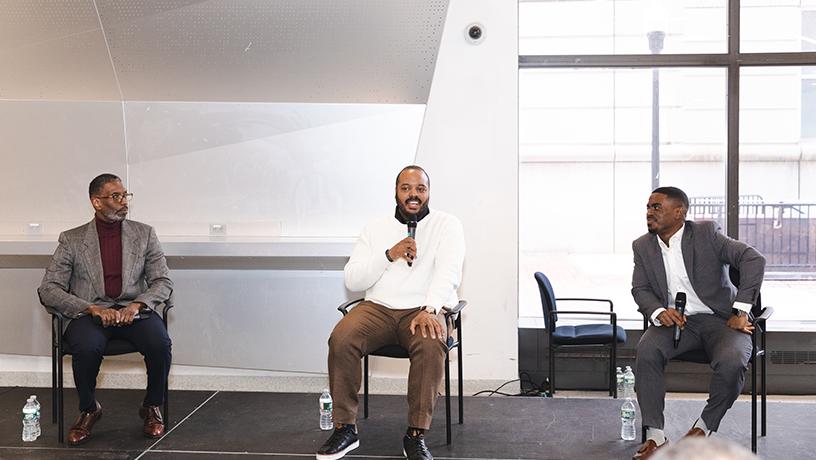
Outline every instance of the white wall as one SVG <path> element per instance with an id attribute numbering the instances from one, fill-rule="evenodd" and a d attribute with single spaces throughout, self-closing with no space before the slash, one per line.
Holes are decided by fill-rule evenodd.
<path id="1" fill-rule="evenodd" d="M 469 301 L 463 327 L 467 339 L 465 379 L 513 379 L 518 374 L 517 353 L 518 206 L 517 53 L 517 15 L 515 2 L 486 0 L 453 0 L 450 5 L 420 139 L 417 161 L 432 172 L 432 206 L 452 212 L 462 219 L 467 239 L 467 254 L 461 296 Z M 484 42 L 473 46 L 465 38 L 466 27 L 473 22 L 481 23 L 485 29 Z"/>

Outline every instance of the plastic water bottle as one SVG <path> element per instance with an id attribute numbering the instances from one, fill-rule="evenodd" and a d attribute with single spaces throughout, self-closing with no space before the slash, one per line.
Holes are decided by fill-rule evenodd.
<path id="1" fill-rule="evenodd" d="M 37 415 L 36 414 L 36 408 L 31 398 L 28 398 L 22 410 L 22 421 L 23 425 L 22 436 L 22 441 L 27 442 L 31 442 L 36 440 L 35 432 L 36 433 L 35 423 Z"/>
<path id="2" fill-rule="evenodd" d="M 332 415 L 333 405 L 331 396 L 328 389 L 324 389 L 319 399 L 320 411 L 320 430 L 329 430 L 333 429 Z"/>
<path id="3" fill-rule="evenodd" d="M 631 398 L 627 398 L 621 407 L 621 439 L 628 441 L 635 440 L 635 425 L 636 411 L 635 406 Z"/>
<path id="4" fill-rule="evenodd" d="M 616 367 L 616 398 L 623 398 L 624 396 L 623 373 L 620 367 Z"/>
<path id="5" fill-rule="evenodd" d="M 635 376 L 630 366 L 626 366 L 626 369 L 623 375 L 624 398 L 629 399 L 634 399 L 635 395 Z"/>
<path id="6" fill-rule="evenodd" d="M 41 413 L 41 406 L 38 400 L 36 395 L 31 395 L 30 397 L 36 409 L 35 426 L 35 440 L 41 435 L 41 427 L 40 423 Z"/>

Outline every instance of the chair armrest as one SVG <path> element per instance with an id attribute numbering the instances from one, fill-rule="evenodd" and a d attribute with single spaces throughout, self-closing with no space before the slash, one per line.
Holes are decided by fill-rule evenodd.
<path id="1" fill-rule="evenodd" d="M 608 303 L 610 308 L 610 312 L 614 311 L 613 310 L 613 303 L 610 299 L 588 298 L 556 298 L 555 301 L 578 301 L 587 302 L 587 301 Z"/>
<path id="2" fill-rule="evenodd" d="M 352 300 L 344 303 L 337 307 L 337 310 L 341 312 L 344 317 L 348 312 L 349 307 L 364 300 L 363 298 L 357 298 L 359 299 Z"/>
<path id="3" fill-rule="evenodd" d="M 453 316 L 458 315 L 461 310 L 467 305 L 467 301 L 464 300 L 460 300 L 457 305 L 452 308 L 448 307 L 441 307 L 444 312 L 446 316 Z"/>
<path id="4" fill-rule="evenodd" d="M 754 319 L 754 323 L 762 322 L 763 323 L 769 319 L 772 315 L 774 311 L 773 307 L 767 306 L 762 309 L 761 314 Z"/>
<path id="5" fill-rule="evenodd" d="M 555 324 L 556 321 L 555 316 L 558 315 L 568 314 L 587 315 L 595 315 L 608 316 L 610 320 L 610 324 L 617 325 L 617 314 L 613 312 L 604 312 L 582 311 L 563 311 L 559 310 L 557 311 L 550 311 L 550 324 Z"/>
<path id="6" fill-rule="evenodd" d="M 47 312 L 49 314 L 63 320 L 69 320 L 70 318 L 64 315 L 64 314 L 53 308 L 45 305 L 43 305 L 43 306 Z"/>

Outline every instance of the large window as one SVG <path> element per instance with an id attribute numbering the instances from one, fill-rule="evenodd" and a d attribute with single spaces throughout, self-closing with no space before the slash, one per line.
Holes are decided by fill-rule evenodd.
<path id="1" fill-rule="evenodd" d="M 726 0 L 645 1 L 641 0 L 573 1 L 538 0 L 520 2 L 519 150 L 520 154 L 520 325 L 543 325 L 534 271 L 544 271 L 552 280 L 557 297 L 596 297 L 612 299 L 624 326 L 639 329 L 641 318 L 629 292 L 632 267 L 631 241 L 645 232 L 645 203 L 652 188 L 662 184 L 682 187 L 691 198 L 690 219 L 719 221 L 724 231 L 758 248 L 769 259 L 762 300 L 776 309 L 772 330 L 816 330 L 816 312 L 802 307 L 816 292 L 816 180 L 816 90 L 816 57 L 810 51 L 816 49 L 816 2 L 743 1 L 740 15 L 744 32 L 739 41 L 742 53 L 729 48 Z M 758 26 L 757 19 L 764 14 L 778 19 Z M 740 94 L 738 101 L 730 100 L 729 88 Z M 741 37 L 733 26 L 731 36 Z"/>

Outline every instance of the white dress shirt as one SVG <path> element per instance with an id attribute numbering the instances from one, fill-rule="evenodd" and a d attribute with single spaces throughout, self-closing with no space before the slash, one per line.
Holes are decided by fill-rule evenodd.
<path id="1" fill-rule="evenodd" d="M 685 309 L 685 316 L 691 316 L 697 314 L 714 314 L 713 310 L 702 302 L 692 287 L 684 262 L 681 243 L 685 227 L 684 224 L 675 234 L 671 236 L 667 245 L 658 235 L 657 240 L 660 248 L 667 279 L 669 303 L 673 302 L 678 292 L 685 292 L 687 299 Z M 657 317 L 667 308 L 659 308 L 653 312 L 651 319 L 653 324 L 660 326 L 661 324 Z M 750 311 L 752 305 L 736 301 L 732 307 L 745 311 Z M 672 304 L 665 306 L 674 308 Z"/>

